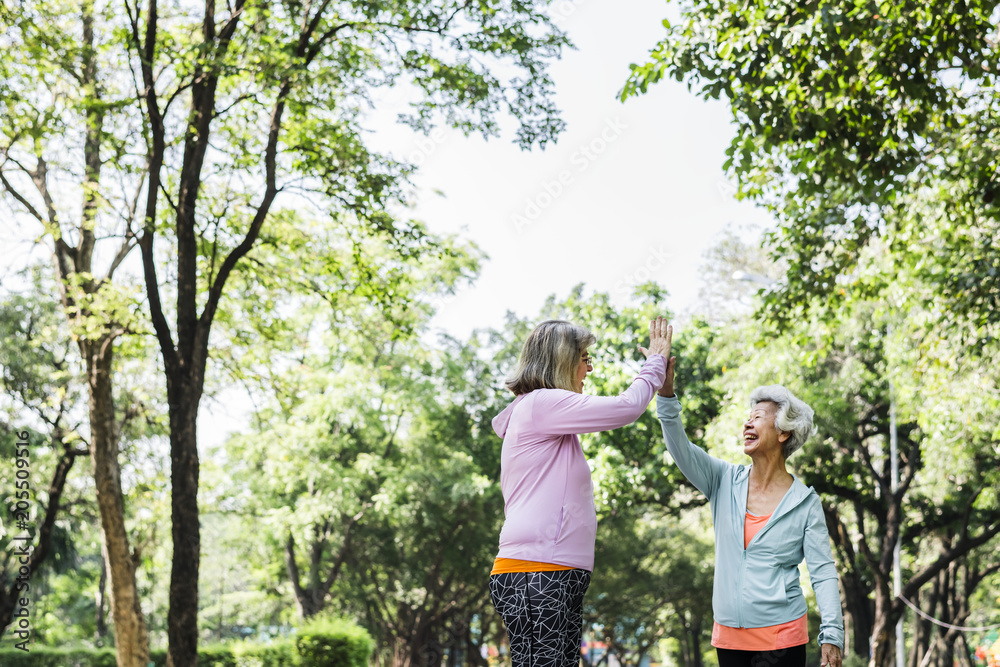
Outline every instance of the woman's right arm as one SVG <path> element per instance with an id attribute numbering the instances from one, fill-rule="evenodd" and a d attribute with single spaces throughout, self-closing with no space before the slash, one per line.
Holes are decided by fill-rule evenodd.
<path id="1" fill-rule="evenodd" d="M 657 414 L 660 421 L 668 451 L 683 474 L 697 489 L 710 499 L 718 488 L 723 475 L 731 464 L 711 456 L 706 452 L 689 441 L 686 435 L 681 418 L 681 406 L 676 396 L 666 397 L 659 395 L 657 399 Z"/>
<path id="2" fill-rule="evenodd" d="M 672 328 L 665 318 L 659 317 L 650 322 L 650 348 L 638 348 L 647 358 L 646 363 L 629 388 L 617 397 L 588 396 L 567 391 L 543 392 L 532 404 L 532 420 L 539 432 L 555 434 L 580 434 L 610 430 L 633 423 L 645 412 L 655 392 L 664 384 L 671 348 Z"/>

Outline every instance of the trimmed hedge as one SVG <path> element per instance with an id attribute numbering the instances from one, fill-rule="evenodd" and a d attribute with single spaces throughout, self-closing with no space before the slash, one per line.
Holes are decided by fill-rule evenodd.
<path id="1" fill-rule="evenodd" d="M 0 649 L 0 664 L 4 667 L 117 667 L 115 652 L 111 649 L 65 649 L 42 647 L 32 648 L 27 652 L 18 649 L 6 648 Z"/>
<path id="2" fill-rule="evenodd" d="M 341 619 L 320 618 L 312 621 L 298 630 L 295 642 L 302 665 L 312 667 L 366 667 L 375 644 L 368 632 L 352 622 Z"/>
<path id="3" fill-rule="evenodd" d="M 293 643 L 289 639 L 268 644 L 258 644 L 247 642 L 203 646 L 199 647 L 199 667 L 307 667 L 306 663 L 300 662 Z M 155 667 L 167 667 L 167 650 L 154 648 L 151 652 L 151 660 Z M 1 659 L 0 666 L 5 666 Z"/>
<path id="4" fill-rule="evenodd" d="M 306 667 L 297 660 L 294 646 L 290 641 L 279 644 L 264 645 L 236 644 L 199 647 L 199 667 Z M 14 649 L 0 649 L 0 667 L 117 667 L 114 649 L 63 649 L 47 647 L 36 647 L 27 652 Z M 167 667 L 167 650 L 153 649 L 150 658 L 154 667 Z"/>
<path id="5" fill-rule="evenodd" d="M 365 630 L 349 621 L 324 619 L 310 623 L 299 630 L 297 638 L 266 644 L 244 642 L 199 646 L 199 667 L 366 667 L 375 643 Z M 0 667 L 117 667 L 114 649 L 65 649 L 46 647 L 34 647 L 28 652 L 10 648 L 0 649 Z M 167 650 L 155 649 L 151 651 L 151 662 L 156 667 L 166 667 Z"/>

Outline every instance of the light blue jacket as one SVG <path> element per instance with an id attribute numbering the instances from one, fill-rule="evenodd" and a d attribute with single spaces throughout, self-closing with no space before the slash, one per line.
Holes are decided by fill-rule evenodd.
<path id="1" fill-rule="evenodd" d="M 676 399 L 657 396 L 657 408 L 668 450 L 684 475 L 709 499 L 713 519 L 716 548 L 713 607 L 715 621 L 724 626 L 739 628 L 764 627 L 793 621 L 806 613 L 807 605 L 801 589 L 798 565 L 805 559 L 821 616 L 818 644 L 832 644 L 843 650 L 845 637 L 837 575 L 821 503 L 817 493 L 796 478 L 766 524 L 744 549 L 744 528 L 750 466 L 728 463 L 711 456 L 688 440 L 682 424 L 680 402 Z"/>

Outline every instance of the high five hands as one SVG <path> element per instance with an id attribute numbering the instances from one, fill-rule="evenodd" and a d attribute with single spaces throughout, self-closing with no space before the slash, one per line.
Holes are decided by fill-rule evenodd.
<path id="1" fill-rule="evenodd" d="M 673 385 L 674 381 L 674 375 L 675 357 L 671 357 L 672 327 L 664 317 L 658 317 L 650 323 L 650 344 L 648 349 L 638 346 L 639 351 L 643 353 L 646 358 L 654 354 L 660 354 L 667 358 L 667 368 L 665 381 L 658 394 L 669 397 L 674 395 Z"/>

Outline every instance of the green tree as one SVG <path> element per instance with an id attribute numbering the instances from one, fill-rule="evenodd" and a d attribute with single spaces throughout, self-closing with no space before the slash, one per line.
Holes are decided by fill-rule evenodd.
<path id="1" fill-rule="evenodd" d="M 770 238 L 775 258 L 785 262 L 784 277 L 768 292 L 761 314 L 774 324 L 777 339 L 803 328 L 790 362 L 818 369 L 810 381 L 846 380 L 851 366 L 867 381 L 838 385 L 856 402 L 838 405 L 839 423 L 852 430 L 831 437 L 843 453 L 834 476 L 862 535 L 867 535 L 874 518 L 881 543 L 850 549 L 838 507 L 828 507 L 845 564 L 848 606 L 863 629 L 870 622 L 863 603 L 866 587 L 876 599 L 870 618 L 875 665 L 887 664 L 893 649 L 890 628 L 905 610 L 890 594 L 891 546 L 912 520 L 922 534 L 967 512 L 977 520 L 956 533 L 950 554 L 956 558 L 988 542 L 996 529 L 991 496 L 974 492 L 980 483 L 989 485 L 987 469 L 974 465 L 971 486 L 962 482 L 928 503 L 942 511 L 940 520 L 912 508 L 925 503 L 910 485 L 928 473 L 926 428 L 937 411 L 922 409 L 915 387 L 936 397 L 958 395 L 950 386 L 923 384 L 943 368 L 949 383 L 975 384 L 980 390 L 965 397 L 965 409 L 994 399 L 977 378 L 996 353 L 999 252 L 994 244 L 1000 213 L 995 196 L 998 170 L 996 71 L 996 3 L 867 3 L 747 4 L 698 0 L 682 4 L 681 17 L 642 65 L 633 66 L 622 97 L 644 92 L 648 86 L 667 76 L 686 82 L 707 98 L 723 98 L 731 107 L 736 130 L 725 165 L 739 180 L 740 193 L 770 208 L 780 223 Z M 890 431 L 890 406 L 898 409 L 902 479 L 899 491 L 891 488 L 884 446 L 873 450 L 866 442 L 884 442 Z M 923 562 L 917 555 L 906 597 L 940 574 L 941 559 Z M 961 449 L 961 459 L 983 451 L 986 463 L 995 436 L 980 436 Z M 975 415 L 952 419 L 946 430 L 963 433 L 975 423 L 990 431 L 977 406 Z M 863 336 L 858 326 L 882 333 Z"/>
<path id="2" fill-rule="evenodd" d="M 501 503 L 497 480 L 486 474 L 470 452 L 469 441 L 477 437 L 494 438 L 493 434 L 476 433 L 472 423 L 474 418 L 460 403 L 442 408 L 435 406 L 423 414 L 398 463 L 387 472 L 384 486 L 376 501 L 375 539 L 368 541 L 351 571 L 366 607 L 364 615 L 392 656 L 392 663 L 398 666 L 440 664 L 446 647 L 472 657 L 478 655 L 478 646 L 456 644 L 448 635 L 463 636 L 475 617 L 492 612 L 486 584 L 501 523 L 497 508 Z"/>
<path id="3" fill-rule="evenodd" d="M 92 478 L 80 477 L 75 460 L 91 453 L 87 384 L 83 376 L 79 345 L 60 305 L 51 298 L 57 290 L 48 267 L 33 266 L 11 283 L 17 288 L 0 302 L 0 327 L 4 342 L 0 355 L 2 375 L 4 423 L 9 425 L 7 438 L 27 430 L 31 478 L 27 504 L 31 507 L 29 543 L 34 545 L 29 564 L 33 639 L 44 644 L 78 642 L 102 644 L 110 640 L 105 622 L 108 603 L 108 571 Z M 156 390 L 150 393 L 149 350 L 137 345 L 134 336 L 116 357 L 113 371 L 124 373 L 114 396 L 118 442 L 121 451 L 126 529 L 130 532 L 142 525 L 144 457 L 163 433 Z M 140 529 L 129 555 L 141 566 L 145 533 Z M 12 579 L 3 602 L 6 615 L 21 595 L 12 595 L 16 581 Z M 16 570 L 22 565 L 16 558 L 7 562 Z"/>
<path id="4" fill-rule="evenodd" d="M 664 23 L 667 32 L 645 63 L 633 66 L 622 97 L 641 93 L 665 76 L 686 82 L 706 98 L 724 99 L 732 110 L 735 132 L 725 164 L 738 180 L 741 195 L 753 197 L 776 213 L 781 227 L 773 235 L 775 249 L 789 266 L 780 289 L 771 293 L 772 317 L 788 315 L 788 306 L 816 299 L 836 300 L 840 286 L 848 282 L 865 246 L 880 238 L 905 266 L 921 274 L 946 320 L 976 329 L 989 325 L 978 337 L 996 336 L 1000 255 L 986 239 L 995 237 L 1000 218 L 998 167 L 996 69 L 997 35 L 996 2 L 836 2 L 784 3 L 693 0 L 682 3 L 679 23 Z"/>
<path id="5" fill-rule="evenodd" d="M 424 132 L 440 121 L 469 132 L 497 135 L 501 116 L 508 114 L 518 120 L 517 140 L 524 148 L 552 140 L 562 126 L 552 102 L 547 66 L 568 41 L 544 13 L 545 0 L 507 5 L 453 1 L 422 2 L 266 3 L 240 0 L 223 8 L 209 2 L 200 13 L 151 1 L 115 7 L 85 1 L 71 4 L 27 3 L 17 15 L 4 15 L 7 53 L 1 74 L 6 111 L 2 145 L 4 196 L 42 225 L 59 261 L 66 310 L 97 318 L 84 355 L 100 383 L 101 406 L 111 406 L 111 344 L 122 328 L 121 318 L 93 309 L 91 300 L 123 302 L 112 289 L 111 276 L 137 244 L 141 250 L 146 303 L 163 359 L 170 418 L 173 557 L 169 616 L 170 656 L 175 667 L 196 663 L 199 555 L 197 414 L 203 392 L 211 329 L 232 272 L 254 247 L 273 211 L 303 203 L 293 193 L 308 193 L 317 209 L 329 211 L 332 225 L 357 219 L 356 234 L 381 234 L 396 241 L 399 254 L 420 254 L 428 241 L 417 226 L 387 214 L 387 206 L 401 199 L 402 184 L 412 167 L 366 149 L 362 129 L 365 111 L 392 85 L 406 85 L 413 102 L 401 120 Z M 96 469 L 111 471 L 108 484 L 99 481 L 102 514 L 118 557 L 111 561 L 121 664 L 144 664 L 147 648 L 132 572 L 116 573 L 128 554 L 114 466 L 113 414 L 106 409 L 91 416 L 93 432 L 108 431 L 106 454 Z M 58 176 L 73 184 L 84 202 L 79 216 L 59 215 L 52 184 Z M 106 230 L 116 244 L 106 277 L 92 274 L 93 249 Z M 59 161 L 69 148 L 80 162 Z"/>
<path id="6" fill-rule="evenodd" d="M 436 252 L 399 260 L 390 244 L 369 240 L 359 256 L 348 237 L 337 239 L 301 238 L 301 242 L 323 247 L 327 254 L 301 253 L 305 262 L 288 261 L 279 245 L 267 240 L 251 254 L 251 268 L 235 277 L 233 306 L 220 316 L 232 339 L 216 349 L 227 365 L 255 387 L 262 406 L 254 414 L 255 429 L 230 441 L 223 466 L 229 479 L 213 489 L 214 496 L 240 498 L 236 507 L 253 525 L 266 527 L 273 562 L 280 561 L 302 620 L 329 609 L 365 618 L 384 652 L 401 665 L 423 660 L 440 645 L 439 635 L 446 625 L 466 625 L 483 602 L 465 574 L 455 576 L 455 568 L 487 567 L 468 555 L 482 555 L 481 540 L 466 537 L 457 541 L 458 553 L 445 557 L 434 550 L 451 530 L 488 530 L 492 524 L 481 515 L 483 477 L 474 478 L 467 453 L 468 412 L 440 397 L 476 393 L 466 381 L 468 354 L 452 343 L 452 356 L 433 352 L 418 340 L 433 313 L 431 303 L 477 271 L 478 252 L 444 237 L 434 240 Z M 371 302 L 371 290 L 396 293 L 396 303 L 383 308 Z M 445 469 L 458 486 L 451 488 L 428 481 Z M 336 266 L 336 275 L 324 275 L 312 262 Z M 260 283 L 270 287 L 263 302 L 253 294 Z M 445 527 L 468 511 L 475 514 L 452 528 Z M 270 283 L 280 276 L 287 280 L 283 290 Z M 327 288 L 327 281 L 347 288 L 339 293 Z M 439 558 L 438 569 L 420 567 Z M 426 591 L 427 599 L 417 600 L 417 591 Z M 290 231 L 279 222 L 276 233 Z"/>
<path id="7" fill-rule="evenodd" d="M 89 445 L 105 553 L 110 575 L 110 602 L 116 628 L 118 658 L 121 665 L 144 666 L 148 661 L 148 637 L 136 585 L 135 566 L 126 529 L 118 451 L 122 415 L 116 414 L 113 376 L 116 348 L 121 337 L 136 328 L 137 292 L 128 281 L 115 278 L 136 242 L 132 226 L 138 194 L 128 158 L 127 125 L 115 127 L 113 116 L 127 101 L 127 82 L 107 76 L 105 68 L 113 39 L 104 28 L 112 10 L 87 1 L 65 5 L 57 3 L 22 3 L 18 12 L 1 16 L 7 56 L 0 65 L 0 99 L 5 107 L 0 126 L 0 180 L 5 204 L 35 224 L 35 234 L 47 238 L 57 279 L 58 298 L 83 362 L 83 378 L 87 384 Z"/>

